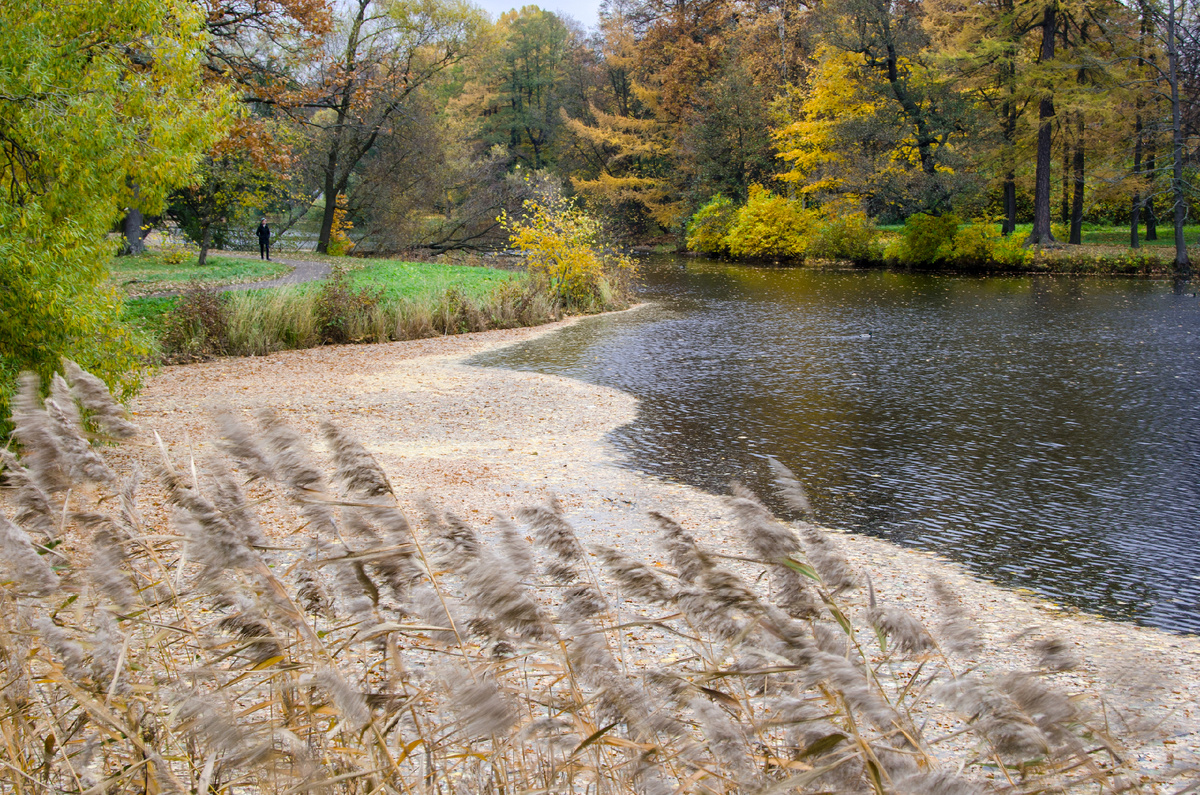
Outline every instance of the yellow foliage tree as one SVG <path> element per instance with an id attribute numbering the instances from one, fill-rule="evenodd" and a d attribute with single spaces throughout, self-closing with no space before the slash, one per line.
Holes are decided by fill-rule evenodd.
<path id="1" fill-rule="evenodd" d="M 786 122 L 774 132 L 780 158 L 791 167 L 778 178 L 795 186 L 801 194 L 835 193 L 845 190 L 850 169 L 847 152 L 840 147 L 839 127 L 847 121 L 867 119 L 877 111 L 878 102 L 868 95 L 859 79 L 864 57 L 860 54 L 841 51 L 822 45 L 816 53 L 817 64 L 803 87 L 789 87 L 787 94 L 776 104 Z"/>
<path id="2" fill-rule="evenodd" d="M 941 213 L 979 195 L 981 180 L 972 170 L 960 168 L 974 125 L 974 115 L 967 97 L 929 65 L 919 27 L 909 20 L 898 33 L 889 23 L 897 21 L 887 11 L 866 11 L 855 5 L 863 28 L 838 17 L 841 29 L 816 50 L 814 67 L 803 87 L 787 94 L 776 106 L 782 122 L 775 135 L 780 157 L 792 167 L 783 179 L 792 182 L 802 194 L 862 198 L 873 215 L 904 217 L 918 211 Z"/>
<path id="3" fill-rule="evenodd" d="M 335 256 L 343 256 L 347 254 L 354 248 L 354 244 L 348 237 L 348 231 L 353 228 L 353 223 L 347 219 L 347 199 L 345 194 L 338 194 L 336 198 L 336 205 L 328 250 L 329 254 Z"/>
<path id="4" fill-rule="evenodd" d="M 664 227 L 670 227 L 680 219 L 683 207 L 666 175 L 672 152 L 673 140 L 669 126 L 656 119 L 606 113 L 592 105 L 590 111 L 595 123 L 588 124 L 578 119 L 567 119 L 567 127 L 588 149 L 599 154 L 600 168 L 598 175 L 592 178 L 572 178 L 572 184 L 580 194 L 594 202 L 615 207 L 627 202 L 641 205 L 655 222 Z"/>
<path id="5" fill-rule="evenodd" d="M 673 174 L 676 161 L 676 129 L 663 108 L 660 93 L 650 88 L 638 78 L 641 45 L 629 21 L 617 15 L 605 20 L 604 62 L 612 92 L 611 104 L 607 109 L 589 102 L 586 118 L 565 118 L 566 126 L 576 143 L 576 149 L 587 164 L 586 173 L 571 177 L 575 190 L 593 204 L 615 209 L 632 206 L 637 208 L 656 224 L 668 229 L 680 221 L 685 211 Z"/>

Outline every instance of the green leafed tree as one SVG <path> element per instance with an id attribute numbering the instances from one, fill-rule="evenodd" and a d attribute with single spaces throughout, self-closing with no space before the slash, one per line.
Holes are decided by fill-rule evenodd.
<path id="1" fill-rule="evenodd" d="M 488 143 L 505 145 L 514 157 L 534 169 L 545 168 L 553 159 L 553 150 L 562 122 L 560 115 L 564 60 L 567 55 L 572 33 L 556 15 L 532 5 L 503 15 L 495 28 L 501 43 L 482 64 L 490 86 L 487 107 L 483 108 L 484 137 Z"/>
<path id="2" fill-rule="evenodd" d="M 189 181 L 172 193 L 168 200 L 166 213 L 199 248 L 198 265 L 205 266 L 209 249 L 226 247 L 230 241 L 231 225 L 239 223 L 245 226 L 247 212 L 260 211 L 287 196 L 288 171 L 291 167 L 290 145 L 275 134 L 275 127 L 260 120 L 243 121 L 236 125 L 235 132 L 220 142 L 206 153 Z"/>
<path id="3" fill-rule="evenodd" d="M 7 416 L 7 404 L 18 372 L 29 369 L 48 377 L 65 355 L 101 376 L 120 392 L 136 386 L 141 346 L 120 321 L 122 298 L 108 283 L 108 263 L 116 248 L 107 235 L 131 200 L 129 185 L 137 185 L 139 205 L 158 212 L 169 187 L 189 176 L 201 151 L 221 134 L 229 100 L 223 92 L 203 89 L 200 78 L 203 20 L 192 5 L 181 0 L 131 0 L 121 3 L 49 4 L 32 0 L 8 0 L 0 5 L 0 181 L 0 416 Z"/>

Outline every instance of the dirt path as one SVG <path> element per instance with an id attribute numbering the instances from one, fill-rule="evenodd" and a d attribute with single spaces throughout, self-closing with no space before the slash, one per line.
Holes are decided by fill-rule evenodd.
<path id="1" fill-rule="evenodd" d="M 331 272 L 331 266 L 324 262 L 277 257 L 273 260 L 293 268 L 291 272 L 280 277 L 270 280 L 229 285 L 219 288 L 222 292 L 241 291 L 255 289 L 275 288 L 322 280 L 328 277 Z"/>
<path id="2" fill-rule="evenodd" d="M 673 517 L 706 545 L 735 555 L 742 551 L 721 498 L 679 484 L 657 480 L 622 467 L 620 455 L 607 441 L 607 432 L 635 418 L 636 401 L 626 393 L 554 376 L 470 366 L 463 362 L 473 354 L 555 331 L 563 323 L 537 329 L 508 330 L 378 345 L 330 347 L 164 368 L 135 402 L 135 419 L 144 429 L 158 431 L 181 460 L 211 450 L 214 412 L 271 406 L 318 447 L 317 424 L 327 417 L 357 436 L 380 461 L 413 516 L 423 515 L 422 505 L 434 504 L 486 529 L 496 516 L 513 517 L 519 508 L 556 494 L 585 543 L 612 545 L 644 560 L 661 561 L 648 511 L 657 510 Z M 999 588 L 938 557 L 863 536 L 839 533 L 838 540 L 855 566 L 869 572 L 880 599 L 907 607 L 924 620 L 933 621 L 929 582 L 939 577 L 959 593 L 983 631 L 987 649 L 976 663 L 985 670 L 1032 668 L 1031 640 L 1060 637 L 1082 665 L 1055 678 L 1070 691 L 1102 692 L 1123 719 L 1161 723 L 1172 737 L 1150 749 L 1143 762 L 1157 768 L 1200 752 L 1200 640 L 1076 613 L 1028 594 Z M 263 520 L 285 533 L 300 522 L 282 512 Z M 156 454 L 146 446 L 147 467 Z M 860 594 L 854 608 L 865 608 Z"/>
<path id="3" fill-rule="evenodd" d="M 214 286 L 212 289 L 221 292 L 228 292 L 275 288 L 301 284 L 326 279 L 333 270 L 328 263 L 317 261 L 275 257 L 272 261 L 292 268 L 290 272 L 274 279 Z M 147 293 L 136 297 L 157 298 L 174 297 L 182 294 L 183 290 L 169 290 Z M 248 253 L 240 252 L 231 254 L 224 252 L 209 252 L 214 255 L 235 256 L 244 259 L 252 259 Z"/>

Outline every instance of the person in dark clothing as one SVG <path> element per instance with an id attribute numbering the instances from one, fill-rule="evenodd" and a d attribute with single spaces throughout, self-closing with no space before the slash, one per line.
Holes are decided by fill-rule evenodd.
<path id="1" fill-rule="evenodd" d="M 260 259 L 265 259 L 270 262 L 270 230 L 266 219 L 263 217 L 257 230 L 257 234 L 260 248 Z"/>

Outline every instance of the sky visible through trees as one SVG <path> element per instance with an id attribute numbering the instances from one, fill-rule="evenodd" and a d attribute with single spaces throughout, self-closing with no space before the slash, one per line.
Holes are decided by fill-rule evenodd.
<path id="1" fill-rule="evenodd" d="M 564 17 L 570 17 L 589 29 L 595 29 L 599 23 L 601 0 L 591 0 L 569 1 L 557 0 L 543 4 L 544 8 Z M 477 4 L 494 19 L 510 11 L 519 10 L 524 4 L 511 2 L 511 0 L 484 0 Z"/>

